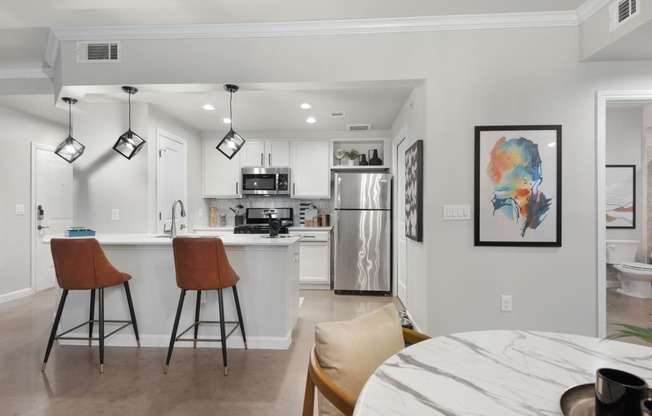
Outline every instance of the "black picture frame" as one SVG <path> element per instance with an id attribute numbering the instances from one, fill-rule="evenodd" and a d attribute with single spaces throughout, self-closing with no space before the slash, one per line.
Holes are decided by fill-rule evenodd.
<path id="1" fill-rule="evenodd" d="M 501 126 L 475 126 L 474 240 L 474 246 L 505 246 L 560 247 L 562 243 L 562 212 L 561 149 L 562 125 L 505 125 Z"/>
<path id="2" fill-rule="evenodd" d="M 606 228 L 613 229 L 636 229 L 636 165 L 606 165 L 605 174 L 605 197 L 606 205 L 605 210 L 606 224 Z"/>
<path id="3" fill-rule="evenodd" d="M 414 144 L 405 151 L 405 236 L 415 241 L 419 242 L 423 241 L 423 140 L 416 140 Z"/>

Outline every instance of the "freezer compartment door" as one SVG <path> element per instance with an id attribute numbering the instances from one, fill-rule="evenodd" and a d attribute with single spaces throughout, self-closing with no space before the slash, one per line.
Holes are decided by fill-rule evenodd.
<path id="1" fill-rule="evenodd" d="M 368 173 L 338 172 L 335 176 L 335 199 L 334 203 L 336 209 L 391 209 L 391 174 L 383 173 Z"/>
<path id="2" fill-rule="evenodd" d="M 387 292 L 391 291 L 390 276 L 390 246 L 391 212 L 375 210 L 335 210 L 335 259 L 334 290 L 339 291 L 368 291 Z"/>

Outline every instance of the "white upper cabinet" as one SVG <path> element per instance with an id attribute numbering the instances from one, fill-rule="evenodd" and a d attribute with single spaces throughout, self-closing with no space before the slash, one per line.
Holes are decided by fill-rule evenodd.
<path id="1" fill-rule="evenodd" d="M 204 139 L 203 144 L 202 158 L 203 174 L 203 198 L 242 198 L 240 181 L 241 171 L 241 157 L 242 151 L 239 152 L 230 160 L 218 150 L 216 148 L 221 139 Z"/>
<path id="2" fill-rule="evenodd" d="M 290 142 L 286 140 L 277 140 L 253 141 L 246 142 L 242 152 L 241 167 L 286 167 L 290 166 Z"/>
<path id="3" fill-rule="evenodd" d="M 303 140 L 299 141 L 292 141 L 291 145 L 292 149 L 292 167 L 291 178 L 292 182 L 291 195 L 292 198 L 319 199 L 326 199 L 330 198 L 330 156 L 329 149 L 330 143 L 326 140 Z"/>

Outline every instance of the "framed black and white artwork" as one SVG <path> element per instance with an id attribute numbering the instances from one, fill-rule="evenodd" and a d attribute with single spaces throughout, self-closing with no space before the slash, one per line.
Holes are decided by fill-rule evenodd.
<path id="1" fill-rule="evenodd" d="M 414 144 L 407 149 L 405 153 L 405 232 L 406 237 L 419 242 L 423 241 L 423 140 L 417 140 Z"/>

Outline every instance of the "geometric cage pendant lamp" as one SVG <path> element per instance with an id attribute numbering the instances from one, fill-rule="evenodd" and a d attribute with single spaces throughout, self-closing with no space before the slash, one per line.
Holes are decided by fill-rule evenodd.
<path id="1" fill-rule="evenodd" d="M 113 149 L 128 159 L 130 159 L 138 153 L 145 143 L 145 140 L 131 130 L 131 95 L 136 94 L 139 89 L 129 86 L 123 86 L 122 89 L 125 93 L 129 94 L 129 119 L 128 130 L 120 136 L 113 147 Z"/>
<path id="2" fill-rule="evenodd" d="M 230 110 L 230 130 L 215 148 L 225 155 L 228 159 L 232 159 L 243 146 L 245 144 L 245 140 L 233 130 L 232 101 L 233 93 L 237 92 L 239 88 L 238 86 L 230 84 L 224 85 L 224 89 L 230 93 L 230 102 L 229 106 Z"/>
<path id="3" fill-rule="evenodd" d="M 71 105 L 76 103 L 77 99 L 66 97 L 62 97 L 63 101 L 69 104 L 69 136 L 59 144 L 55 150 L 55 154 L 56 154 L 68 162 L 71 163 L 83 154 L 86 147 L 72 137 L 72 120 Z"/>

